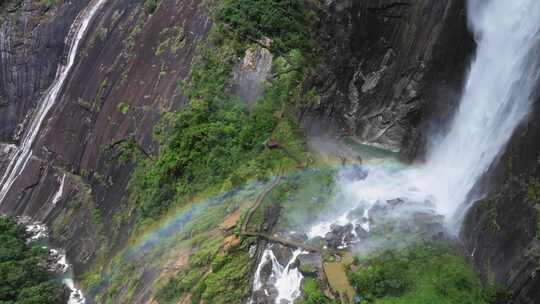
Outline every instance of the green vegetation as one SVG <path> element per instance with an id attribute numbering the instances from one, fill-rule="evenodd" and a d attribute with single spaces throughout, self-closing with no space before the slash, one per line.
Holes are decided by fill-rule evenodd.
<path id="1" fill-rule="evenodd" d="M 0 303 L 26 304 L 41 303 L 39 304 L 57 303 L 61 303 L 62 288 L 61 284 L 54 278 L 52 274 L 47 272 L 44 266 L 48 252 L 48 250 L 40 246 L 34 246 L 26 243 L 27 235 L 23 226 L 17 224 L 8 218 L 0 217 Z"/>
<path id="2" fill-rule="evenodd" d="M 124 102 L 120 102 L 117 106 L 117 110 L 124 115 L 125 115 L 129 112 L 130 108 L 130 106 L 129 104 Z"/>
<path id="3" fill-rule="evenodd" d="M 321 292 L 316 280 L 308 278 L 304 280 L 303 286 L 304 298 L 298 301 L 297 300 L 297 304 L 333 304 L 337 302 L 329 299 Z"/>
<path id="4" fill-rule="evenodd" d="M 220 247 L 222 239 L 220 237 L 210 240 L 203 240 L 203 247 L 199 248 L 196 253 L 191 256 L 187 267 L 183 269 L 179 275 L 168 283 L 158 295 L 158 299 L 160 303 L 176 303 L 179 298 L 187 293 L 191 293 L 191 303 L 198 303 L 202 300 L 205 303 L 214 303 L 218 304 L 235 303 L 241 303 L 241 301 L 246 295 L 248 291 L 249 281 L 250 260 L 248 252 L 250 241 L 244 241 L 238 246 L 224 253 L 220 253 Z"/>
<path id="5" fill-rule="evenodd" d="M 177 55 L 178 51 L 185 46 L 185 34 L 184 29 L 180 26 L 176 26 L 174 27 L 165 29 L 160 33 L 160 37 L 166 37 L 160 44 L 155 51 L 155 55 L 159 57 L 166 51 L 173 55 Z"/>
<path id="6" fill-rule="evenodd" d="M 348 274 L 350 280 L 360 296 L 361 303 L 396 304 L 424 303 L 461 304 L 501 303 L 501 298 L 507 295 L 502 289 L 483 288 L 480 282 L 465 259 L 461 257 L 452 244 L 440 242 L 432 242 L 430 243 L 419 243 L 401 251 L 389 250 L 377 254 L 361 262 L 356 261 L 350 268 Z"/>
<path id="7" fill-rule="evenodd" d="M 224 1 L 217 6 L 216 21 L 211 38 L 211 45 L 201 48 L 201 56 L 191 73 L 189 81 L 181 85 L 190 103 L 179 111 L 165 114 L 154 135 L 160 145 L 158 158 L 140 163 L 130 182 L 132 197 L 138 208 L 141 221 L 158 219 L 171 208 L 183 204 L 200 193 L 212 193 L 239 185 L 249 179 L 264 177 L 276 173 L 280 168 L 296 166 L 299 160 L 306 151 L 305 144 L 292 118 L 283 114 L 284 109 L 301 101 L 300 84 L 303 77 L 302 69 L 291 69 L 291 64 L 296 66 L 306 61 L 302 51 L 294 47 L 306 45 L 308 40 L 307 33 L 308 20 L 299 1 Z M 254 36 L 251 30 L 272 39 L 282 55 L 286 54 L 287 58 L 277 57 L 273 67 L 279 75 L 251 110 L 245 104 L 229 92 L 231 73 L 241 51 L 252 44 Z M 252 20 L 246 23 L 238 22 L 239 18 L 250 18 L 255 5 L 258 11 L 264 8 L 266 18 L 272 19 L 254 25 Z M 267 149 L 264 144 L 271 135 L 279 142 L 281 149 Z M 274 31 L 268 30 L 278 22 L 281 28 Z"/>
<path id="8" fill-rule="evenodd" d="M 540 179 L 533 177 L 529 179 L 527 187 L 527 198 L 530 204 L 532 204 L 536 211 L 536 238 L 540 238 Z"/>
<path id="9" fill-rule="evenodd" d="M 302 230 L 309 223 L 317 220 L 320 215 L 325 213 L 324 211 L 329 207 L 328 204 L 335 195 L 334 177 L 335 169 L 331 167 L 321 167 L 323 168 L 309 169 L 291 174 L 290 181 L 287 189 L 292 190 L 290 195 L 287 199 L 287 203 L 282 205 L 283 210 L 279 220 L 279 227 L 283 230 Z"/>
<path id="10" fill-rule="evenodd" d="M 156 298 L 160 303 L 177 303 L 179 299 L 191 298 L 192 303 L 239 303 L 248 296 L 250 267 L 249 248 L 255 240 L 237 239 L 220 231 L 216 226 L 243 204 L 254 201 L 264 183 L 247 181 L 265 181 L 279 172 L 309 165 L 310 159 L 306 144 L 293 116 L 296 105 L 303 103 L 310 97 L 303 94 L 302 85 L 305 74 L 314 63 L 308 35 L 309 15 L 304 10 L 301 1 L 224 1 L 211 8 L 216 15 L 208 42 L 201 46 L 188 80 L 179 84 L 189 103 L 178 111 L 165 113 L 154 134 L 159 147 L 155 156 L 140 157 L 145 152 L 138 149 L 134 140 L 126 140 L 113 146 L 117 159 L 135 161 L 137 167 L 129 182 L 129 206 L 114 223 L 119 226 L 128 219 L 136 217 L 138 222 L 138 232 L 155 228 L 167 218 L 176 218 L 185 212 L 194 218 L 165 239 L 160 235 L 158 244 L 152 244 L 142 258 L 137 259 L 137 269 L 156 269 L 171 261 L 177 261 L 179 255 L 190 256 L 169 277 L 161 278 L 155 284 L 158 290 Z M 232 71 L 246 49 L 268 47 L 274 54 L 272 76 L 262 96 L 250 108 L 231 92 Z M 119 257 L 109 265 L 103 265 L 87 275 L 84 283 L 91 289 L 95 288 L 98 301 L 105 302 L 120 298 L 129 302 L 132 290 L 137 289 L 141 274 L 132 272 L 133 256 L 126 261 Z M 237 188 L 242 185 L 256 185 L 249 199 L 239 198 L 236 189 L 233 201 L 218 207 L 209 207 L 203 203 L 205 198 Z M 163 32 L 167 37 L 155 51 L 157 55 L 174 54 L 183 47 L 184 35 L 182 27 Z M 247 17 L 255 5 L 266 8 L 265 17 L 273 19 L 260 23 L 229 23 L 228 12 Z M 128 50 L 134 47 L 136 37 L 142 26 L 137 25 L 125 43 Z M 110 281 L 104 284 L 97 279 L 103 272 L 112 274 Z M 246 26 L 252 26 L 257 35 L 244 36 Z M 281 26 L 279 31 L 268 32 L 268 26 Z M 278 144 L 271 147 L 266 144 L 270 138 Z M 151 5 L 147 7 L 148 12 L 155 10 L 156 5 Z M 98 286 L 106 286 L 104 291 Z"/>
<path id="11" fill-rule="evenodd" d="M 293 49 L 297 49 L 301 51 L 306 55 L 310 54 L 313 50 L 314 46 L 310 37 L 308 28 L 312 16 L 309 13 L 304 7 L 304 3 L 299 0 L 224 0 L 217 7 L 216 17 L 218 32 L 223 33 L 223 38 L 238 45 L 245 45 L 249 43 L 254 43 L 264 45 L 269 48 L 272 53 L 279 55 L 286 55 Z M 266 38 L 268 43 L 264 42 Z"/>
<path id="12" fill-rule="evenodd" d="M 159 0 L 145 0 L 144 5 L 145 9 L 148 14 L 150 14 L 154 13 L 157 8 L 159 4 Z"/>
<path id="13" fill-rule="evenodd" d="M 56 0 L 40 0 L 40 4 L 44 7 L 45 7 L 46 12 L 47 11 L 53 7 L 56 3 Z"/>

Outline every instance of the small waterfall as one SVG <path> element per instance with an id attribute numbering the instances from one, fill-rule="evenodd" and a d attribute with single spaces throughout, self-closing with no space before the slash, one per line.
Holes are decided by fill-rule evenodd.
<path id="1" fill-rule="evenodd" d="M 62 197 L 64 189 L 64 186 L 66 178 L 66 174 L 63 174 L 62 178 L 60 181 L 60 185 L 57 191 L 54 195 L 51 201 L 53 206 L 57 204 L 60 200 Z"/>
<path id="2" fill-rule="evenodd" d="M 261 278 L 261 274 L 263 267 L 270 263 L 272 266 L 272 272 L 269 278 L 269 284 L 276 289 L 277 293 L 275 300 L 275 304 L 292 303 L 302 294 L 300 290 L 303 276 L 297 268 L 292 267 L 300 255 L 305 254 L 302 250 L 298 249 L 294 251 L 288 263 L 284 266 L 279 263 L 273 252 L 271 246 L 264 251 L 254 276 L 253 287 L 253 291 L 257 291 L 264 288 Z M 265 288 L 264 292 L 266 296 L 270 295 L 269 291 Z M 253 298 L 249 303 L 254 304 Z"/>
<path id="3" fill-rule="evenodd" d="M 106 0 L 93 0 L 75 20 L 66 39 L 66 43 L 70 44 L 67 56 L 67 61 L 65 65 L 60 65 L 56 77 L 51 86 L 40 103 L 28 127 L 20 145 L 9 154 L 9 162 L 0 181 L 0 204 L 3 202 L 13 184 L 22 173 L 32 156 L 32 146 L 41 129 L 44 120 L 57 101 L 67 78 L 74 65 L 82 39 L 84 38 L 91 21 Z"/>

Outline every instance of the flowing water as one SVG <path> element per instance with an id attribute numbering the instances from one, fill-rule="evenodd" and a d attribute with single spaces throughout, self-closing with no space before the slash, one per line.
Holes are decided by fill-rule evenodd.
<path id="1" fill-rule="evenodd" d="M 459 211 L 467 196 L 476 182 L 487 170 L 508 142 L 517 126 L 524 120 L 530 110 L 539 76 L 539 60 L 540 0 L 502 0 L 480 1 L 469 0 L 468 8 L 469 24 L 477 42 L 476 56 L 471 66 L 458 111 L 455 116 L 448 133 L 440 140 L 435 140 L 429 151 L 427 162 L 421 172 L 421 188 L 435 196 L 437 206 L 442 214 L 449 216 L 462 216 L 464 210 Z"/>
<path id="2" fill-rule="evenodd" d="M 61 277 L 63 283 L 70 291 L 70 295 L 67 304 L 83 304 L 86 302 L 82 291 L 76 287 L 73 278 L 73 273 L 72 268 L 68 261 L 64 251 L 51 248 L 50 249 L 48 243 L 49 231 L 46 225 L 40 222 L 34 221 L 29 217 L 18 217 L 17 219 L 18 223 L 25 226 L 28 234 L 28 242 L 40 245 L 49 250 L 49 255 L 53 262 L 49 262 L 47 265 L 50 271 Z"/>
<path id="3" fill-rule="evenodd" d="M 404 198 L 416 202 L 427 201 L 432 202 L 438 213 L 445 216 L 450 228 L 455 230 L 470 203 L 466 198 L 477 181 L 489 168 L 503 150 L 517 127 L 526 117 L 536 96 L 536 86 L 539 80 L 540 22 L 540 0 L 492 1 L 470 1 L 468 8 L 469 24 L 478 44 L 475 58 L 472 62 L 459 106 L 448 131 L 444 136 L 432 139 L 425 164 L 407 168 L 390 161 L 383 165 L 365 166 L 368 176 L 363 180 L 341 180 L 339 184 L 341 196 L 339 203 L 344 213 L 313 226 L 309 236 L 321 235 L 328 232 L 330 222 L 342 223 L 347 221 L 345 214 L 361 203 L 372 207 L 376 202 L 399 198 Z"/>
<path id="4" fill-rule="evenodd" d="M 106 0 L 93 0 L 87 7 L 75 20 L 66 39 L 66 44 L 69 44 L 69 49 L 67 57 L 67 64 L 59 66 L 56 77 L 51 86 L 39 104 L 32 119 L 27 128 L 22 141 L 18 147 L 9 154 L 9 163 L 6 168 L 0 181 L 0 203 L 1 205 L 13 184 L 24 170 L 32 156 L 32 146 L 41 129 L 43 122 L 51 110 L 58 100 L 64 86 L 66 80 L 73 67 L 82 41 L 85 36 L 91 21 Z"/>
<path id="5" fill-rule="evenodd" d="M 284 266 L 280 264 L 280 263 L 274 254 L 271 247 L 269 247 L 264 251 L 254 276 L 253 286 L 253 290 L 257 291 L 265 288 L 261 280 L 261 272 L 263 267 L 269 263 L 272 265 L 272 272 L 269 278 L 268 278 L 277 291 L 277 295 L 275 299 L 275 304 L 286 303 L 293 303 L 301 294 L 300 289 L 303 277 L 298 268 L 293 267 L 293 265 L 301 254 L 306 254 L 302 250 L 298 249 L 294 251 L 288 263 Z M 269 291 L 265 289 L 264 291 L 266 296 L 269 296 Z M 254 303 L 252 299 L 249 303 Z"/>
<path id="6" fill-rule="evenodd" d="M 448 229 L 455 234 L 470 203 L 468 196 L 475 184 L 496 160 L 518 126 L 527 117 L 536 94 L 536 86 L 539 80 L 540 20 L 540 0 L 496 0 L 482 1 L 470 0 L 468 7 L 469 26 L 477 42 L 476 55 L 471 65 L 460 103 L 446 135 L 430 139 L 426 163 L 413 167 L 405 168 L 392 161 L 384 164 L 364 165 L 368 175 L 364 180 L 338 180 L 339 193 L 335 203 L 340 206 L 340 211 L 311 227 L 307 232 L 309 237 L 325 236 L 331 229 L 331 224 L 342 224 L 364 225 L 365 230 L 369 229 L 369 222 L 360 223 L 353 220 L 347 215 L 360 206 L 365 209 L 363 217 L 369 217 L 369 210 L 378 203 L 398 198 L 414 202 L 426 202 L 425 208 L 433 208 L 437 213 L 445 216 Z"/>
<path id="7" fill-rule="evenodd" d="M 30 123 L 27 128 L 22 141 L 20 145 L 9 152 L 9 162 L 0 181 L 0 203 L 1 205 L 13 184 L 24 170 L 32 156 L 32 146 L 41 129 L 43 122 L 51 110 L 58 100 L 68 76 L 73 67 L 82 41 L 86 34 L 91 21 L 106 0 L 93 0 L 75 20 L 66 39 L 66 44 L 69 44 L 69 50 L 67 54 L 67 60 L 66 64 L 60 66 L 55 79 L 42 100 L 40 102 Z M 81 291 L 75 287 L 72 277 L 71 267 L 67 261 L 65 254 L 51 248 L 51 253 L 59 256 L 58 263 L 60 265 L 64 283 L 71 291 L 68 304 L 81 304 L 85 303 L 85 299 Z M 45 225 L 33 223 L 27 225 L 27 229 L 32 233 L 32 239 L 35 240 L 47 237 L 48 233 Z M 64 175 L 61 180 L 59 189 L 52 198 L 52 205 L 56 204 L 60 200 L 63 193 L 63 189 L 66 176 Z"/>

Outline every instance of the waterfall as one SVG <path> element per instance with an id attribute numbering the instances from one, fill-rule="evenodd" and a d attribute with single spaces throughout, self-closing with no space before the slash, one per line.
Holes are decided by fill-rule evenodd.
<path id="1" fill-rule="evenodd" d="M 301 254 L 306 254 L 302 250 L 298 249 L 293 252 L 291 258 L 285 266 L 281 265 L 275 256 L 270 246 L 264 251 L 254 276 L 253 286 L 252 287 L 254 292 L 260 290 L 265 287 L 261 281 L 261 272 L 264 266 L 271 262 L 272 268 L 272 272 L 269 278 L 269 283 L 277 290 L 277 295 L 275 299 L 275 304 L 288 303 L 293 303 L 301 294 L 300 289 L 303 277 L 301 273 L 297 268 L 293 268 L 293 265 Z M 265 289 L 264 292 L 267 297 L 270 293 Z M 251 299 L 249 303 L 252 304 L 255 302 Z"/>
<path id="2" fill-rule="evenodd" d="M 70 45 L 67 57 L 67 64 L 59 66 L 55 79 L 43 98 L 40 102 L 38 107 L 25 133 L 22 141 L 20 145 L 9 152 L 9 163 L 0 181 L 0 204 L 2 204 L 13 184 L 22 173 L 32 156 L 32 146 L 41 129 L 43 122 L 52 108 L 58 100 L 67 78 L 75 63 L 75 60 L 82 40 L 85 36 L 91 21 L 106 0 L 94 0 L 78 15 L 71 27 L 65 42 Z M 81 304 L 85 303 L 85 299 L 80 290 L 76 288 L 72 278 L 71 267 L 68 263 L 64 253 L 59 254 L 57 250 L 51 249 L 52 252 L 60 256 L 59 263 L 65 276 L 63 282 L 70 290 L 69 304 Z M 40 224 L 29 224 L 27 229 L 32 233 L 32 240 L 39 239 L 47 237 L 48 231 L 44 225 Z M 63 191 L 66 175 L 64 174 L 61 180 L 60 187 L 52 199 L 52 203 L 56 204 L 61 198 Z"/>
<path id="3" fill-rule="evenodd" d="M 79 48 L 91 21 L 106 0 L 94 0 L 78 15 L 71 27 L 65 42 L 70 45 L 67 57 L 67 64 L 59 66 L 55 79 L 45 95 L 40 102 L 38 107 L 29 124 L 20 145 L 9 154 L 9 162 L 0 181 L 0 203 L 1 205 L 13 184 L 22 173 L 32 156 L 32 146 L 41 129 L 43 122 L 52 108 L 58 100 L 67 78 L 75 63 Z"/>
<path id="4" fill-rule="evenodd" d="M 404 168 L 398 164 L 368 165 L 364 166 L 369 173 L 366 179 L 361 181 L 339 180 L 340 196 L 340 212 L 311 228 L 309 237 L 322 236 L 329 232 L 331 223 L 343 224 L 348 221 L 347 214 L 361 203 L 366 208 L 394 198 L 403 198 L 415 202 L 430 201 L 438 213 L 445 216 L 449 231 L 456 233 L 463 217 L 470 204 L 467 197 L 480 177 L 486 172 L 504 149 L 518 125 L 526 118 L 537 95 L 536 91 L 540 73 L 540 0 L 518 0 L 512 1 L 500 0 L 478 1 L 469 0 L 468 9 L 469 24 L 477 42 L 477 50 L 469 70 L 459 106 L 451 122 L 448 132 L 442 136 L 431 139 L 425 163 L 414 167 Z"/>
<path id="5" fill-rule="evenodd" d="M 526 118 L 537 95 L 536 90 L 540 77 L 540 0 L 491 0 L 485 1 L 469 0 L 468 9 L 469 26 L 477 42 L 476 55 L 471 64 L 459 106 L 451 122 L 448 132 L 442 136 L 431 139 L 425 163 L 412 167 L 407 167 L 394 160 L 386 160 L 382 163 L 364 164 L 363 168 L 368 172 L 367 177 L 361 180 L 346 178 L 338 179 L 338 193 L 333 204 L 335 210 L 325 212 L 325 217 L 308 227 L 305 231 L 309 238 L 324 237 L 332 228 L 332 224 L 343 225 L 350 223 L 357 225 L 358 218 L 354 218 L 354 210 L 363 209 L 364 230 L 369 231 L 369 221 L 365 221 L 371 214 L 371 207 L 386 205 L 397 198 L 407 203 L 402 214 L 393 215 L 404 218 L 410 215 L 407 210 L 418 210 L 444 215 L 449 231 L 456 233 L 469 205 L 468 196 L 476 183 L 497 159 L 519 125 Z M 300 283 L 288 284 L 300 287 Z"/>
<path id="6" fill-rule="evenodd" d="M 426 192 L 432 193 L 435 198 L 438 209 L 443 215 L 461 217 L 467 209 L 466 198 L 478 179 L 486 172 L 510 139 L 517 126 L 526 118 L 534 98 L 539 76 L 540 0 L 501 0 L 481 1 L 469 0 L 468 11 L 469 25 L 477 42 L 477 51 L 468 76 L 459 107 L 448 132 L 441 140 L 434 140 L 429 149 L 427 161 L 420 174 L 420 186 Z M 463 210 L 457 209 L 465 203 Z"/>

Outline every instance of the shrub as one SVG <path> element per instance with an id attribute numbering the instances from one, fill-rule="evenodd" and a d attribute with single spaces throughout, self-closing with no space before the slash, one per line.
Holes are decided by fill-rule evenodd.
<path id="1" fill-rule="evenodd" d="M 408 248 L 401 250 L 392 249 L 379 253 L 356 265 L 355 271 L 350 270 L 348 274 L 350 281 L 357 291 L 363 302 L 391 304 L 418 303 L 466 304 L 477 304 L 496 303 L 489 300 L 486 292 L 470 266 L 451 244 L 443 242 L 433 242 L 413 245 Z"/>
<path id="2" fill-rule="evenodd" d="M 242 45 L 254 43 L 263 44 L 262 39 L 266 38 L 270 39 L 270 50 L 275 53 L 281 55 L 288 53 L 291 49 L 301 49 L 307 54 L 313 50 L 313 46 L 311 38 L 309 34 L 310 15 L 305 11 L 303 2 L 299 0 L 224 0 L 218 5 L 216 13 L 216 19 L 220 28 L 220 32 L 225 34 L 224 39 L 228 39 Z"/>
<path id="3" fill-rule="evenodd" d="M 360 294 L 367 298 L 380 298 L 388 296 L 401 296 L 411 285 L 411 281 L 407 278 L 406 273 L 408 266 L 407 260 L 406 260 L 390 250 L 382 254 L 373 261 L 363 266 L 361 270 L 356 272 L 349 272 L 349 279 L 351 283 Z"/>
<path id="4" fill-rule="evenodd" d="M 40 246 L 34 246 L 26 243 L 27 236 L 24 227 L 5 217 L 0 217 L 0 303 L 34 303 L 47 304 L 60 303 L 62 296 L 62 289 L 61 285 L 44 267 L 48 251 Z"/>
<path id="5" fill-rule="evenodd" d="M 327 298 L 320 290 L 316 281 L 311 278 L 306 278 L 303 284 L 304 299 L 300 300 L 298 304 L 331 304 L 336 302 Z"/>
<path id="6" fill-rule="evenodd" d="M 154 13 L 158 6 L 159 2 L 159 0 L 145 0 L 144 5 L 145 9 L 148 14 L 150 14 Z"/>

